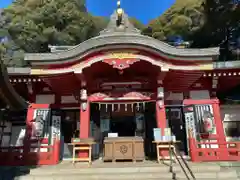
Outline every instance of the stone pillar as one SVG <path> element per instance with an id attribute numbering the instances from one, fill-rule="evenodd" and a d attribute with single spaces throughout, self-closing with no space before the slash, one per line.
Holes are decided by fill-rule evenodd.
<path id="1" fill-rule="evenodd" d="M 82 89 L 81 91 L 80 100 L 80 130 L 79 137 L 82 139 L 89 138 L 90 128 L 90 106 L 87 97 L 87 91 L 86 89 Z M 87 152 L 81 151 L 83 152 L 79 152 L 79 156 L 82 158 L 84 157 L 88 157 L 88 152 Z"/>
<path id="2" fill-rule="evenodd" d="M 162 136 L 164 135 L 164 128 L 168 127 L 167 126 L 166 115 L 164 101 L 164 88 L 161 86 L 159 86 L 157 90 L 157 94 L 156 109 L 156 117 L 157 127 L 162 129 L 161 130 Z M 162 149 L 160 150 L 160 154 L 164 159 L 164 157 L 169 156 L 168 149 Z"/>

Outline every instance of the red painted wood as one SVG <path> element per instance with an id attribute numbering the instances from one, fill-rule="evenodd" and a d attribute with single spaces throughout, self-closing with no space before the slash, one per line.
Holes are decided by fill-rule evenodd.
<path id="1" fill-rule="evenodd" d="M 219 143 L 220 143 L 220 149 L 221 147 L 223 151 L 224 147 L 225 149 L 224 145 L 221 145 L 222 144 L 225 144 L 226 143 L 226 139 L 224 129 L 222 120 L 220 111 L 219 102 L 218 102 L 216 103 L 215 103 L 211 106 L 213 106 L 213 112 L 216 128 L 217 133 L 218 135 L 218 139 Z"/>
<path id="2" fill-rule="evenodd" d="M 79 137 L 83 139 L 88 138 L 89 138 L 90 132 L 90 105 L 88 101 L 87 103 L 87 107 L 85 111 L 80 107 L 80 132 Z M 78 154 L 80 158 L 83 158 L 88 157 L 88 151 L 80 151 L 82 152 L 78 152 L 80 153 Z"/>
<path id="3" fill-rule="evenodd" d="M 166 112 L 165 107 L 164 105 L 160 107 L 159 106 L 157 102 L 156 104 L 156 115 L 157 127 L 160 128 L 161 128 L 162 137 L 163 135 L 164 137 L 164 132 L 163 130 L 167 127 L 166 116 Z M 161 157 L 164 159 L 164 158 L 169 156 L 169 149 L 167 148 L 165 149 L 160 149 L 160 153 L 159 151 Z"/>
<path id="4" fill-rule="evenodd" d="M 226 142 L 222 144 L 218 142 L 207 142 L 201 143 L 197 142 L 194 138 L 189 138 L 190 152 L 191 160 L 194 162 L 202 162 L 207 161 L 205 162 L 214 161 L 240 161 L 240 142 Z M 218 147 L 219 148 L 199 148 L 199 146 L 204 145 L 216 145 L 217 143 Z M 234 145 L 234 147 L 229 147 L 232 145 Z"/>
<path id="5" fill-rule="evenodd" d="M 56 139 L 53 145 L 45 146 L 41 146 L 41 148 L 48 148 L 48 152 L 23 152 L 25 147 L 25 143 L 23 147 L 1 147 L 0 150 L 0 166 L 14 166 L 29 165 L 33 166 L 34 165 L 52 165 L 57 164 L 59 163 L 60 153 L 60 141 Z M 31 148 L 38 148 L 35 146 L 31 146 Z"/>
<path id="6" fill-rule="evenodd" d="M 30 141 L 32 133 L 32 125 L 31 121 L 33 120 L 34 114 L 34 108 L 32 104 L 30 104 L 28 108 L 26 122 L 26 128 L 24 140 L 24 150 L 23 148 L 24 157 L 26 157 L 28 153 L 29 151 L 30 153 L 30 145 L 31 147 Z"/>
<path id="7" fill-rule="evenodd" d="M 190 152 L 191 160 L 195 162 L 208 161 L 239 161 L 240 159 L 240 142 L 226 142 L 223 126 L 222 121 L 220 114 L 219 101 L 218 99 L 197 100 L 193 100 L 187 99 L 189 100 L 184 100 L 184 105 L 205 104 L 211 104 L 213 108 L 213 114 L 216 127 L 217 134 L 205 137 L 206 139 L 211 140 L 209 139 L 218 140 L 215 142 L 199 142 L 194 138 L 190 136 L 189 140 Z M 201 148 L 200 149 L 201 145 L 218 145 L 218 148 Z M 236 145 L 232 148 L 229 146 L 232 144 Z"/>

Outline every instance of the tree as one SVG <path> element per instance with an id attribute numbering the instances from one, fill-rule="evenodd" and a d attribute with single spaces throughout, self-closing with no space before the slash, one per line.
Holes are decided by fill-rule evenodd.
<path id="1" fill-rule="evenodd" d="M 205 0 L 203 4 L 202 3 L 204 18 L 204 24 L 201 29 L 195 33 L 192 37 L 193 41 L 193 47 L 205 47 L 218 46 L 224 40 L 227 35 L 226 33 L 228 28 L 229 29 L 233 29 L 240 25 L 240 5 L 233 0 Z"/>
<path id="2" fill-rule="evenodd" d="M 1 28 L 7 30 L 12 40 L 18 47 L 26 52 L 45 52 L 49 51 L 48 45 L 75 45 L 93 36 L 97 33 L 95 22 L 93 17 L 87 13 L 84 5 L 84 1 L 80 0 L 40 0 L 16 0 L 13 4 L 4 10 L 3 15 L 4 19 L 1 24 Z"/>
<path id="3" fill-rule="evenodd" d="M 170 36 L 181 36 L 185 40 L 192 42 L 192 47 L 196 48 L 200 48 L 215 47 L 220 45 L 225 38 L 226 34 L 226 29 L 229 28 L 233 29 L 235 28 L 239 29 L 240 21 L 240 5 L 239 0 L 176 0 L 175 4 L 162 15 L 150 22 L 148 26 L 152 29 L 152 33 L 148 34 L 153 37 L 160 40 L 166 40 Z M 238 29 L 235 34 L 240 31 Z"/>
<path id="4" fill-rule="evenodd" d="M 145 25 L 143 24 L 135 18 L 131 17 L 130 16 L 129 20 L 132 25 L 136 28 L 142 31 L 144 28 L 145 30 Z"/>
<path id="5" fill-rule="evenodd" d="M 193 33 L 199 29 L 203 24 L 203 16 L 202 12 L 201 5 L 202 0 L 176 0 L 175 4 L 162 15 L 159 17 L 155 19 L 148 24 L 148 27 L 152 29 L 152 37 L 153 37 L 160 40 L 165 40 L 170 36 L 175 36 L 179 35 L 186 39 L 187 38 Z"/>

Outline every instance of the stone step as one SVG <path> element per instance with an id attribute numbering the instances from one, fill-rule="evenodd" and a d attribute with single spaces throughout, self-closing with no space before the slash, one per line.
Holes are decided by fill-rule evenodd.
<path id="1" fill-rule="evenodd" d="M 120 168 L 78 168 L 58 169 L 33 169 L 30 172 L 30 174 L 35 175 L 42 175 L 43 171 L 45 175 L 57 174 L 63 174 L 63 175 L 70 172 L 73 174 L 89 174 L 93 173 L 101 174 L 105 174 L 110 173 L 108 174 L 129 173 L 160 173 L 169 172 L 169 167 L 163 166 L 161 167 L 144 167 L 138 168 L 134 167 Z M 196 167 L 191 167 L 192 172 L 195 173 L 203 173 L 207 171 L 208 172 L 213 172 L 211 173 L 219 172 L 221 171 L 220 167 L 200 167 L 202 168 Z M 172 168 L 174 172 L 181 172 L 182 170 L 180 166 L 176 166 Z"/>
<path id="2" fill-rule="evenodd" d="M 64 165 L 50 166 L 46 166 L 34 169 L 31 169 L 30 175 L 42 175 L 43 171 L 45 175 L 56 174 L 65 174 L 70 172 L 73 174 L 89 174 L 93 173 L 102 174 L 111 173 L 109 174 L 118 173 L 162 173 L 169 172 L 169 165 L 155 164 L 108 164 L 97 166 L 85 166 L 77 164 L 75 165 L 70 164 L 66 164 Z M 189 165 L 193 173 L 198 173 L 202 172 L 203 173 L 207 171 L 208 172 L 218 172 L 222 171 L 221 167 L 217 165 L 209 164 L 198 165 L 200 164 L 193 165 L 191 164 Z M 177 164 L 174 164 L 173 167 L 174 172 L 180 172 L 182 171 L 181 167 Z"/>
<path id="3" fill-rule="evenodd" d="M 36 168 L 31 169 L 29 174 L 27 173 L 22 173 L 27 175 L 19 177 L 19 180 L 77 180 L 81 179 L 86 180 L 108 180 L 112 179 L 117 180 L 132 180 L 136 179 L 141 180 L 153 180 L 155 179 L 168 180 L 172 179 L 172 173 L 169 173 L 169 165 L 159 164 L 154 162 L 134 163 L 93 163 L 92 167 L 87 165 L 89 164 L 78 163 L 74 165 L 69 162 L 65 162 L 54 166 L 43 166 Z M 209 180 L 222 179 L 237 180 L 238 175 L 236 169 L 232 168 L 222 168 L 216 163 L 188 163 L 197 180 Z M 184 173 L 181 168 L 179 164 L 173 164 L 173 170 L 175 174 L 177 179 L 187 179 Z M 189 177 L 191 177 L 188 171 Z"/>
<path id="4" fill-rule="evenodd" d="M 88 180 L 131 180 L 139 180 L 158 179 L 164 179 L 168 180 L 172 179 L 172 174 L 170 173 L 118 173 L 120 174 L 115 173 L 109 174 L 111 173 L 105 174 L 96 174 L 98 173 L 92 174 L 72 174 L 70 171 L 68 174 L 62 175 L 57 174 L 47 175 L 43 174 L 40 176 L 29 175 L 20 177 L 19 180 L 81 180 L 79 179 Z M 234 180 L 238 180 L 237 176 L 238 177 L 236 172 L 232 171 L 230 172 L 209 173 L 196 173 L 194 174 L 197 180 L 212 180 L 210 179 L 215 180 L 215 179 L 222 180 L 229 179 Z M 180 174 L 176 174 L 176 178 L 177 180 L 182 179 L 187 179 L 185 175 L 182 173 Z"/>

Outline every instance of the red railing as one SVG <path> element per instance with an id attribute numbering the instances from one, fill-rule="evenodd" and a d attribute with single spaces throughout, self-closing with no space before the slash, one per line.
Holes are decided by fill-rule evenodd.
<path id="1" fill-rule="evenodd" d="M 240 142 L 220 142 L 216 140 L 214 141 L 216 142 L 200 142 L 196 141 L 196 139 L 191 136 L 189 139 L 189 143 L 191 160 L 194 162 L 213 161 L 240 161 Z"/>
<path id="2" fill-rule="evenodd" d="M 0 165 L 8 166 L 12 166 L 31 165 L 47 165 L 56 164 L 59 162 L 60 154 L 60 142 L 59 140 L 55 140 L 53 145 L 43 146 L 41 146 L 31 145 L 30 149 L 26 153 L 26 148 L 25 146 L 11 147 L 0 147 Z M 41 152 L 40 150 L 45 148 L 46 152 Z M 37 150 L 37 152 L 32 152 L 33 148 Z"/>

